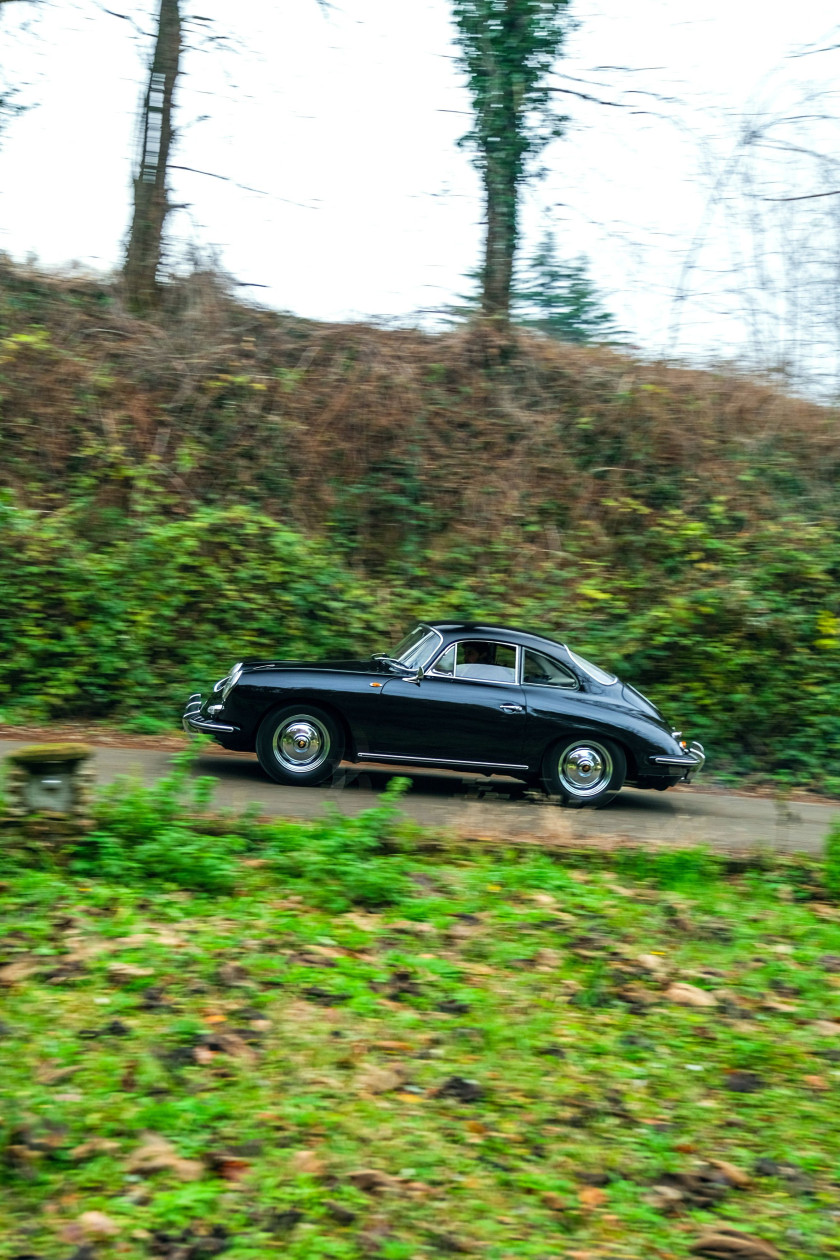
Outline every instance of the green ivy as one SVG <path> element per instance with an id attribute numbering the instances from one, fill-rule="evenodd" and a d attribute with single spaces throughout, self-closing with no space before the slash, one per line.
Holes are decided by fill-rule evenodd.
<path id="1" fill-rule="evenodd" d="M 694 518 L 674 509 L 652 520 L 634 513 L 636 534 L 620 541 L 616 564 L 599 559 L 591 538 L 569 531 L 561 551 L 522 563 L 521 532 L 512 528 L 478 543 L 436 541 L 414 551 L 400 548 L 375 578 L 355 568 L 353 551 L 300 534 L 252 507 L 202 508 L 180 519 L 149 514 L 121 518 L 110 542 L 88 536 L 85 516 L 70 509 L 48 514 L 22 509 L 8 499 L 0 502 L 0 669 L 4 715 L 46 719 L 116 715 L 176 720 L 190 691 L 205 690 L 239 657 L 268 655 L 294 659 L 338 657 L 385 649 L 416 618 L 484 619 L 530 628 L 565 641 L 649 694 L 675 725 L 707 745 L 710 771 L 735 776 L 751 773 L 840 793 L 840 532 L 836 522 L 787 516 L 741 534 L 714 505 Z"/>

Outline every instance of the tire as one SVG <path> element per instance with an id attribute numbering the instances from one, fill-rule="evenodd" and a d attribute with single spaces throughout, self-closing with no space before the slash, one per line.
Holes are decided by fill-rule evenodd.
<path id="1" fill-rule="evenodd" d="M 312 705 L 301 703 L 270 714 L 263 721 L 257 733 L 256 752 L 260 765 L 269 777 L 280 784 L 308 786 L 318 785 L 330 779 L 344 752 L 344 736 L 338 723 L 331 715 Z"/>
<path id="2" fill-rule="evenodd" d="M 601 807 L 612 801 L 623 785 L 626 773 L 626 755 L 619 745 L 605 738 L 591 739 L 582 736 L 572 740 L 565 740 L 550 747 L 543 758 L 543 784 L 548 792 L 561 798 L 564 805 L 571 807 Z"/>

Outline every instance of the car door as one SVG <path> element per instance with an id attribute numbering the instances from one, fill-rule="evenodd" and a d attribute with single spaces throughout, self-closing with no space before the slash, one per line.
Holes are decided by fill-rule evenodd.
<path id="1" fill-rule="evenodd" d="M 492 768 L 526 769 L 522 754 L 526 717 L 524 691 L 518 683 L 518 650 L 515 645 L 469 640 L 450 645 L 419 681 L 408 676 L 389 679 L 381 690 L 379 712 L 372 753 L 394 760 L 402 759 L 426 763 L 469 764 Z M 471 652 L 485 651 L 484 660 L 469 660 Z"/>

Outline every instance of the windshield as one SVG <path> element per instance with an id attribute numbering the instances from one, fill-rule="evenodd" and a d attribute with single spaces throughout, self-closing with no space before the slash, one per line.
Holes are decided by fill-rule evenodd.
<path id="1" fill-rule="evenodd" d="M 592 678 L 602 684 L 607 685 L 611 685 L 617 681 L 617 677 L 613 674 L 607 672 L 583 658 L 567 647 L 569 655 L 573 662 Z"/>
<path id="2" fill-rule="evenodd" d="M 433 652 L 442 641 L 442 636 L 436 631 L 425 625 L 421 624 L 408 634 L 389 655 L 409 668 L 415 668 L 419 665 L 425 665 Z"/>

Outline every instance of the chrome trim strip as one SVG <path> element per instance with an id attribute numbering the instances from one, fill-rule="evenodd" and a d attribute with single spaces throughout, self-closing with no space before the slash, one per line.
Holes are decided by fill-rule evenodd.
<path id="1" fill-rule="evenodd" d="M 495 763 L 479 761 L 462 760 L 451 758 L 433 758 L 394 754 L 359 753 L 356 759 L 360 761 L 385 761 L 393 763 L 413 763 L 466 766 L 475 766 L 513 770 L 529 770 L 529 765 L 519 764 Z"/>
<path id="2" fill-rule="evenodd" d="M 706 759 L 704 747 L 697 741 L 691 741 L 688 754 L 681 756 L 654 756 L 649 759 L 652 763 L 660 765 L 670 765 L 685 767 L 687 771 L 694 772 L 701 770 L 705 766 Z"/>
<path id="3" fill-rule="evenodd" d="M 686 755 L 687 756 L 654 756 L 649 759 L 655 764 L 685 766 L 689 768 L 700 764 L 700 759 L 695 757 Z"/>
<path id="4" fill-rule="evenodd" d="M 239 728 L 227 724 L 212 722 L 206 719 L 199 718 L 193 713 L 184 713 L 182 721 L 185 732 L 194 731 L 200 733 L 210 732 L 231 733 L 235 733 Z"/>

